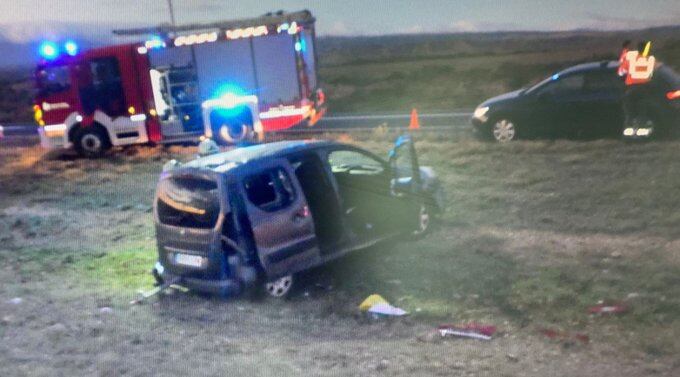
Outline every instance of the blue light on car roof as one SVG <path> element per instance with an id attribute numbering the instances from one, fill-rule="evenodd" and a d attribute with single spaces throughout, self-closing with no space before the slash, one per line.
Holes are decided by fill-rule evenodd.
<path id="1" fill-rule="evenodd" d="M 551 78 L 554 82 L 554 80 L 558 80 L 560 77 L 560 75 L 558 74 L 554 74 Z"/>

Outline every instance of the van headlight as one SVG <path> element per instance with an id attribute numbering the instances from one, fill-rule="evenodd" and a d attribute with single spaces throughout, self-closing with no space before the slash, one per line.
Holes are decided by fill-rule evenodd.
<path id="1" fill-rule="evenodd" d="M 489 118 L 485 115 L 489 112 L 489 107 L 487 106 L 481 106 L 476 108 L 473 114 L 473 117 L 478 119 L 482 121 L 485 121 Z"/>

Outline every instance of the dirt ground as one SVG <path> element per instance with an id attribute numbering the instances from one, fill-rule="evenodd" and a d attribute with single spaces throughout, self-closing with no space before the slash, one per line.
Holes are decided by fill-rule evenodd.
<path id="1" fill-rule="evenodd" d="M 163 164 L 170 158 L 191 159 L 194 148 L 130 148 L 101 161 L 46 154 L 37 147 L 0 147 L 0 363 L 3 376 L 275 375 L 358 376 L 392 375 L 493 376 L 680 376 L 680 255 L 679 142 L 628 144 L 616 141 L 574 142 L 520 142 L 506 147 L 464 139 L 450 141 L 444 136 L 422 136 L 416 146 L 422 152 L 421 164 L 434 166 L 448 189 L 449 210 L 431 235 L 417 242 L 396 241 L 365 250 L 304 274 L 294 296 L 287 300 L 234 298 L 228 300 L 176 291 L 131 307 L 128 302 L 153 284 L 148 272 L 156 259 L 151 206 L 156 180 Z M 498 332 L 491 341 L 440 338 L 433 330 L 441 323 L 466 323 L 472 321 L 496 325 Z M 371 293 L 378 293 L 411 313 L 399 319 L 371 319 L 359 313 L 356 306 Z M 622 315 L 588 315 L 588 308 L 599 303 L 623 302 L 629 310 Z M 390 147 L 387 135 L 371 135 L 370 141 L 342 138 L 382 154 Z M 564 337 L 546 338 L 543 328 L 565 333 Z M 577 334 L 588 335 L 587 343 L 576 338 Z"/>

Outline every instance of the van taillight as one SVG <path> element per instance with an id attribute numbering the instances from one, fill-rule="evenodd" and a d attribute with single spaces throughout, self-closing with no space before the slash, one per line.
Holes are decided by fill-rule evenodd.
<path id="1" fill-rule="evenodd" d="M 680 98 L 680 90 L 675 90 L 677 91 L 672 91 L 667 93 L 667 95 L 666 95 L 669 100 L 672 100 Z"/>

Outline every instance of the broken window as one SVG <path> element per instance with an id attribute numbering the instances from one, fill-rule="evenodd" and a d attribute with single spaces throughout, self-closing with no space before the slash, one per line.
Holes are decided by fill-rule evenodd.
<path id="1" fill-rule="evenodd" d="M 294 201 L 294 191 L 292 183 L 289 176 L 285 170 L 281 168 L 277 168 L 247 177 L 244 182 L 247 197 L 250 202 L 259 208 L 266 211 L 275 211 L 286 207 Z"/>

